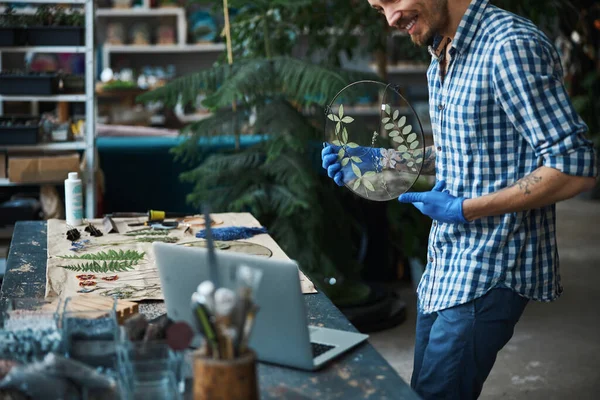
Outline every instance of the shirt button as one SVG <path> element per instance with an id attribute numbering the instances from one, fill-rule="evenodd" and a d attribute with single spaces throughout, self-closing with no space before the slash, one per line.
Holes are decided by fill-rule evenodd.
<path id="1" fill-rule="evenodd" d="M 443 111 L 445 107 L 444 104 L 439 104 L 438 106 L 438 110 Z"/>
<path id="2" fill-rule="evenodd" d="M 440 147 L 439 145 L 437 148 L 437 151 L 441 151 L 442 149 L 441 145 Z"/>
<path id="3" fill-rule="evenodd" d="M 434 258 L 433 257 L 429 257 L 429 261 L 432 262 L 434 261 Z"/>
<path id="4" fill-rule="evenodd" d="M 437 221 L 433 221 L 433 225 L 436 226 L 437 226 Z"/>

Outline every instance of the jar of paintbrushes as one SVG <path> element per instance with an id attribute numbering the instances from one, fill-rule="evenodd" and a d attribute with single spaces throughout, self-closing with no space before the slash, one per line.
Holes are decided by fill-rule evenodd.
<path id="1" fill-rule="evenodd" d="M 262 276 L 262 271 L 242 265 L 236 269 L 236 289 L 215 286 L 212 281 L 202 282 L 192 297 L 191 305 L 198 330 L 204 337 L 204 345 L 194 353 L 193 361 L 194 379 L 194 399 L 255 400 L 259 399 L 256 371 L 256 354 L 247 346 L 258 308 L 254 301 L 253 296 Z"/>

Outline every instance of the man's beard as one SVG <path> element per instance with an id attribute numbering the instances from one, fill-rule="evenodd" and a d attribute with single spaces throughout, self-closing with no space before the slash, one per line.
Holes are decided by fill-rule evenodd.
<path id="1" fill-rule="evenodd" d="M 417 35 L 410 35 L 412 42 L 419 46 L 425 46 L 431 43 L 434 36 L 441 31 L 447 26 L 449 18 L 448 4 L 448 0 L 438 0 L 427 10 L 427 14 L 419 16 L 419 18 L 423 18 L 424 22 L 430 22 L 429 26 L 424 25 L 429 29 Z M 429 10 L 435 10 L 432 14 Z"/>

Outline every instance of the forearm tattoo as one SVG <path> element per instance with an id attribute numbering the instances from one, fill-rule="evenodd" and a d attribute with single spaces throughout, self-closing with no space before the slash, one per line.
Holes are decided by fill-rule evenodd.
<path id="1" fill-rule="evenodd" d="M 511 187 L 516 186 L 518 186 L 521 191 L 526 195 L 527 195 L 531 194 L 531 190 L 534 186 L 542 181 L 542 177 L 538 176 L 533 173 L 519 180 L 515 183 L 511 185 Z"/>

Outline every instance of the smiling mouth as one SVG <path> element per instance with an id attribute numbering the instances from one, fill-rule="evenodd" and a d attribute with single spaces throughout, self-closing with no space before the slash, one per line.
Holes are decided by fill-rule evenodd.
<path id="1" fill-rule="evenodd" d="M 397 27 L 401 30 L 410 31 L 415 25 L 418 19 L 418 14 L 414 14 L 412 17 L 408 18 L 404 18 L 400 21 L 397 23 Z"/>

